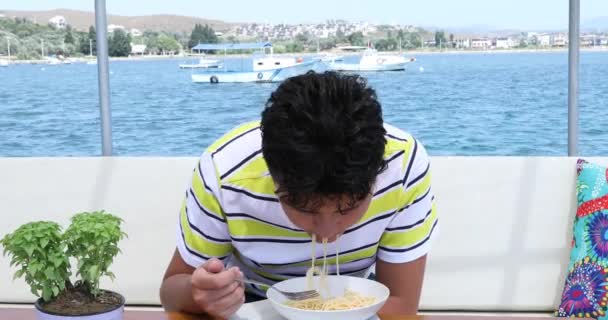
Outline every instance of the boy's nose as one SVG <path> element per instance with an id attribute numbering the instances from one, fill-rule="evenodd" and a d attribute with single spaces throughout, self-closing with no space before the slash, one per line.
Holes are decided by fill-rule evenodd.
<path id="1" fill-rule="evenodd" d="M 322 213 L 315 216 L 314 223 L 315 230 L 314 230 L 318 240 L 322 240 L 324 238 L 328 238 L 330 241 L 335 235 L 339 225 L 339 217 L 334 214 L 328 214 Z"/>

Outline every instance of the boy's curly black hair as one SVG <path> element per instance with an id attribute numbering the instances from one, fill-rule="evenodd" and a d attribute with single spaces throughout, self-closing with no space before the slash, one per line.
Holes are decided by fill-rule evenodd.
<path id="1" fill-rule="evenodd" d="M 381 107 L 374 90 L 368 86 L 365 79 L 356 75 L 344 75 L 334 72 L 316 73 L 312 71 L 306 74 L 286 79 L 271 95 L 262 114 L 261 126 L 262 134 L 262 151 L 271 175 L 278 186 L 277 192 L 285 192 L 284 200 L 294 207 L 303 208 L 320 203 L 325 199 L 346 196 L 352 204 L 365 198 L 370 192 L 376 176 L 387 167 L 383 157 L 386 142 Z"/>

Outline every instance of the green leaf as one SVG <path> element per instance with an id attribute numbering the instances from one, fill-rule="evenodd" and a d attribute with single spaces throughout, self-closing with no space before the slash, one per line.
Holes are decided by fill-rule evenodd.
<path id="1" fill-rule="evenodd" d="M 35 275 L 36 273 L 39 269 L 37 264 L 35 263 L 31 263 L 33 264 L 28 265 L 27 269 L 28 271 L 31 275 Z"/>
<path id="2" fill-rule="evenodd" d="M 96 265 L 94 265 L 89 268 L 88 273 L 90 279 L 95 279 L 97 278 L 98 266 Z"/>
<path id="3" fill-rule="evenodd" d="M 52 297 L 53 292 L 52 291 L 49 287 L 44 287 L 43 290 L 43 295 L 42 297 L 44 301 L 49 301 Z"/>
<path id="4" fill-rule="evenodd" d="M 60 257 L 55 257 L 50 260 L 53 262 L 53 263 L 55 267 L 57 267 L 61 266 L 64 260 Z"/>
<path id="5" fill-rule="evenodd" d="M 35 249 L 33 246 L 29 246 L 25 247 L 25 250 L 28 256 L 32 256 L 33 253 Z"/>
<path id="6" fill-rule="evenodd" d="M 18 264 L 25 264 L 25 262 L 21 259 L 16 258 L 18 257 L 14 257 L 11 259 L 10 266 L 11 267 L 13 267 L 17 265 Z"/>
<path id="7" fill-rule="evenodd" d="M 25 272 L 25 270 L 23 269 L 19 269 L 21 270 L 16 271 L 13 277 L 13 281 L 14 280 L 18 278 L 22 277 Z"/>
<path id="8" fill-rule="evenodd" d="M 59 288 L 57 286 L 53 286 L 52 288 L 53 296 L 57 296 L 59 293 Z"/>
<path id="9" fill-rule="evenodd" d="M 41 248 L 45 248 L 48 244 L 49 243 L 49 239 L 47 238 L 43 238 L 40 242 Z"/>
<path id="10" fill-rule="evenodd" d="M 51 267 L 48 267 L 45 271 L 45 277 L 46 275 L 47 279 L 51 279 L 55 280 L 56 278 L 55 273 L 55 269 Z"/>

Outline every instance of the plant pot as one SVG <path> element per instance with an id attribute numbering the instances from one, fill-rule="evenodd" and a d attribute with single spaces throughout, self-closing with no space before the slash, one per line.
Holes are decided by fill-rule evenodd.
<path id="1" fill-rule="evenodd" d="M 123 316 L 125 301 L 125 297 L 115 292 L 107 291 L 106 292 L 112 293 L 120 297 L 121 301 L 121 304 L 110 310 L 105 311 L 101 312 L 94 312 L 78 315 L 68 315 L 57 313 L 52 313 L 48 311 L 43 310 L 42 306 L 43 302 L 42 298 L 38 299 L 35 303 L 36 312 L 38 320 L 122 320 Z"/>

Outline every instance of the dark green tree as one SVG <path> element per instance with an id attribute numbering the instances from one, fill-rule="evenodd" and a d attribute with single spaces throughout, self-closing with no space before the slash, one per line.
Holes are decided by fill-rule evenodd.
<path id="1" fill-rule="evenodd" d="M 196 24 L 190 36 L 190 40 L 188 42 L 188 47 L 191 48 L 201 43 L 218 43 L 219 41 L 218 37 L 217 37 L 213 28 L 207 25 Z"/>
<path id="2" fill-rule="evenodd" d="M 66 29 L 66 33 L 64 38 L 64 42 L 67 44 L 74 44 L 75 42 L 75 40 L 72 33 L 72 27 L 69 25 L 67 25 Z"/>
<path id="3" fill-rule="evenodd" d="M 84 36 L 80 38 L 79 51 L 83 54 L 89 54 L 96 55 L 96 31 L 94 27 L 90 26 L 88 33 L 84 35 Z M 91 42 L 92 44 L 92 53 L 91 50 Z"/>
<path id="4" fill-rule="evenodd" d="M 113 57 L 124 57 L 128 56 L 131 52 L 131 46 L 130 41 L 131 43 L 130 35 L 126 34 L 123 30 L 118 29 L 114 31 L 112 36 L 109 42 L 109 55 Z"/>
<path id="5" fill-rule="evenodd" d="M 354 46 L 363 46 L 365 45 L 365 41 L 364 36 L 362 33 L 363 32 L 356 32 L 351 34 L 347 37 L 347 38 L 350 44 Z"/>
<path id="6" fill-rule="evenodd" d="M 435 45 L 438 47 L 445 45 L 447 40 L 446 39 L 445 32 L 443 31 L 437 31 L 435 34 Z"/>

